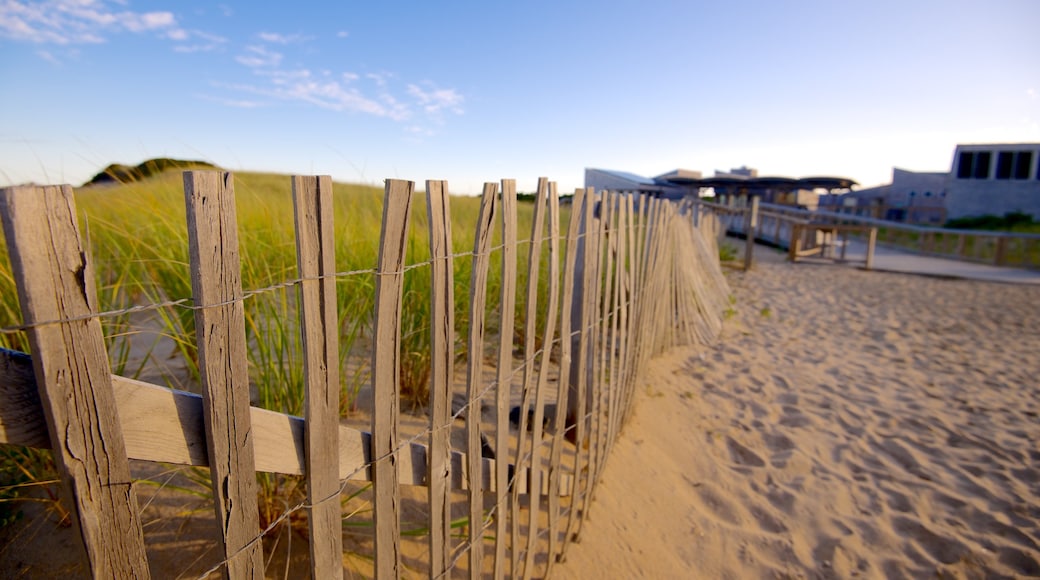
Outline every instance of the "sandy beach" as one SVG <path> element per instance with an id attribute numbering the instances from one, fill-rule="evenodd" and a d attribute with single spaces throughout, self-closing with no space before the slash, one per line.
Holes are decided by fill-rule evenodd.
<path id="1" fill-rule="evenodd" d="M 581 537 L 553 576 L 561 578 L 1016 578 L 1040 575 L 1040 292 L 1037 288 L 864 271 L 846 267 L 788 264 L 778 252 L 760 247 L 752 273 L 729 272 L 734 300 L 721 340 L 711 348 L 674 350 L 654 364 L 639 391 L 638 406 L 610 458 Z"/>
<path id="2" fill-rule="evenodd" d="M 753 272 L 728 271 L 733 296 L 721 338 L 714 346 L 675 349 L 654 361 L 637 389 L 634 412 L 611 453 L 578 543 L 570 545 L 565 562 L 552 568 L 552 578 L 1020 578 L 1040 574 L 1040 288 L 865 271 L 843 266 L 787 263 L 781 253 L 760 246 Z M 214 543 L 210 510 L 187 495 L 142 490 L 153 575 L 194 576 L 209 567 Z M 0 546 L 0 577 L 36 577 L 79 572 L 74 531 L 56 527 L 51 517 L 36 516 L 12 543 Z M 271 557 L 269 577 L 292 577 L 306 569 L 306 544 L 282 533 L 264 544 Z M 369 577 L 370 563 L 345 554 L 347 577 Z M 347 550 L 361 549 L 348 534 Z"/>

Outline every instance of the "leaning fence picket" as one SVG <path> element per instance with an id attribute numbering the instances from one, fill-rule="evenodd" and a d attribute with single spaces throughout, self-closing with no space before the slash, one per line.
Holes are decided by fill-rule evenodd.
<path id="1" fill-rule="evenodd" d="M 335 236 L 333 214 L 333 189 L 331 176 L 292 176 L 292 189 L 297 245 L 298 274 L 301 280 L 298 293 L 304 365 L 306 437 L 306 469 L 311 561 L 313 576 L 317 578 L 342 578 L 342 528 L 339 495 L 339 348 L 335 269 Z"/>
<path id="2" fill-rule="evenodd" d="M 580 220 L 578 241 L 575 253 L 576 257 L 575 276 L 581 281 L 573 300 L 572 327 L 577 333 L 577 357 L 572 353 L 571 367 L 567 370 L 569 377 L 568 406 L 568 429 L 573 429 L 575 450 L 573 467 L 574 479 L 569 516 L 564 530 L 565 538 L 557 560 L 565 562 L 568 545 L 576 539 L 580 502 L 584 496 L 589 475 L 588 468 L 587 422 L 586 416 L 591 396 L 588 387 L 588 371 L 590 327 L 594 308 L 592 286 L 594 279 L 594 269 L 590 267 L 594 258 L 593 221 L 593 207 L 596 202 L 594 189 L 587 187 L 580 208 L 580 215 L 571 218 Z"/>
<path id="3" fill-rule="evenodd" d="M 184 172 L 184 186 L 188 228 L 189 257 L 199 358 L 199 369 L 203 392 L 204 419 L 215 513 L 222 533 L 223 574 L 229 578 L 262 577 L 264 573 L 262 545 L 256 535 L 259 523 L 254 455 L 254 437 L 251 425 L 244 311 L 233 181 L 230 173 L 211 171 Z"/>
<path id="4" fill-rule="evenodd" d="M 523 359 L 517 441 L 514 464 L 516 468 L 510 488 L 511 554 L 511 574 L 514 578 L 520 576 L 521 549 L 520 532 L 520 494 L 517 479 L 519 471 L 529 464 L 534 465 L 530 455 L 525 455 L 525 443 L 528 438 L 528 413 L 531 403 L 535 373 L 538 288 L 541 251 L 543 242 L 547 188 L 547 178 L 539 178 L 536 194 L 532 229 L 529 242 L 526 303 L 525 304 Z M 529 484 L 533 486 L 538 483 L 533 480 Z"/>
<path id="5" fill-rule="evenodd" d="M 451 427 L 451 389 L 454 373 L 454 281 L 448 188 L 446 182 L 429 180 L 426 184 L 427 212 L 431 262 L 431 325 L 430 438 L 428 458 L 428 498 L 430 509 L 429 519 L 430 577 L 436 577 L 446 572 L 451 550 L 451 510 L 449 481 L 451 466 L 450 431 Z"/>
<path id="6" fill-rule="evenodd" d="M 559 237 L 560 215 L 559 200 L 556 182 L 549 182 L 548 187 L 548 205 L 549 279 L 548 300 L 542 346 L 533 402 L 533 419 L 531 423 L 531 461 L 529 471 L 530 476 L 528 522 L 526 556 L 523 570 L 525 579 L 530 578 L 533 572 L 536 540 L 538 539 L 538 517 L 541 512 L 542 481 L 541 477 L 542 457 L 542 439 L 545 414 L 544 397 L 550 370 L 550 360 L 555 340 L 556 322 L 559 305 Z"/>
<path id="7" fill-rule="evenodd" d="M 517 273 L 517 205 L 515 180 L 505 178 L 502 183 L 502 276 L 500 293 L 500 329 L 495 400 L 496 434 L 494 451 L 497 457 L 495 477 L 496 504 L 494 509 L 495 535 L 494 579 L 498 580 L 506 576 L 507 517 L 506 512 L 508 499 L 509 477 L 507 461 L 509 445 L 509 410 L 512 372 L 513 342 Z"/>
<path id="8" fill-rule="evenodd" d="M 378 577 L 401 577 L 400 532 L 400 515 L 399 462 L 404 454 L 399 451 L 398 423 L 399 419 L 401 318 L 407 233 L 414 182 L 388 178 L 385 184 L 383 213 L 376 281 L 375 319 L 373 332 L 374 344 L 372 355 L 372 384 L 374 407 L 372 411 L 372 445 L 375 539 L 375 572 Z"/>
<path id="9" fill-rule="evenodd" d="M 546 576 L 549 575 L 556 560 L 559 524 L 562 517 L 559 497 L 563 442 L 568 428 L 567 421 L 571 387 L 569 371 L 571 367 L 574 340 L 572 318 L 574 307 L 576 268 L 578 249 L 578 237 L 582 220 L 582 210 L 585 199 L 585 188 L 577 188 L 573 196 L 567 234 L 560 306 L 560 357 L 556 407 L 552 424 L 553 429 L 549 463 L 548 494 L 548 558 Z"/>
<path id="10" fill-rule="evenodd" d="M 0 191 L 0 211 L 28 336 L 36 380 L 55 460 L 65 488 L 74 503 L 72 513 L 80 530 L 89 570 L 96 577 L 145 577 L 149 575 L 140 516 L 112 388 L 111 374 L 100 322 L 95 316 L 98 306 L 90 255 L 80 236 L 72 187 L 55 187 L 15 187 Z"/>
<path id="11" fill-rule="evenodd" d="M 483 444 L 481 440 L 481 373 L 484 356 L 484 340 L 486 325 L 486 310 L 487 282 L 490 263 L 490 252 L 497 206 L 498 185 L 490 182 L 484 184 L 479 216 L 474 238 L 470 291 L 467 380 L 467 396 L 466 423 L 469 493 L 469 565 L 471 578 L 478 578 L 483 565 L 483 512 L 484 490 L 481 463 Z"/>

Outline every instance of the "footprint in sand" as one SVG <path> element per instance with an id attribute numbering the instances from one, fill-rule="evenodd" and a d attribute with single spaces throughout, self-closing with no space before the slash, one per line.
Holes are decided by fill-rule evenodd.
<path id="1" fill-rule="evenodd" d="M 791 439 L 780 433 L 774 432 L 762 435 L 764 440 L 771 453 L 770 458 L 770 464 L 776 468 L 784 468 L 792 455 L 796 445 Z"/>
<path id="2" fill-rule="evenodd" d="M 735 464 L 740 466 L 759 467 L 765 467 L 765 462 L 756 453 L 729 437 L 727 437 L 726 441 L 731 460 Z"/>

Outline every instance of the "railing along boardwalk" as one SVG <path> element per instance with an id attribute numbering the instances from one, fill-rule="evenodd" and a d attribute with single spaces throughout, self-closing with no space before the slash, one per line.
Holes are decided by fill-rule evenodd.
<path id="1" fill-rule="evenodd" d="M 820 210 L 813 211 L 773 204 L 760 204 L 760 222 L 755 230 L 755 238 L 789 249 L 799 240 L 799 252 L 821 252 L 844 246 L 841 239 L 851 236 L 868 244 L 873 230 L 876 244 L 919 255 L 1001 266 L 1034 269 L 1040 268 L 1040 234 L 955 229 L 913 225 L 839 212 Z M 746 220 L 750 207 L 701 202 L 697 204 L 703 211 L 716 214 L 728 230 L 742 234 L 747 231 Z"/>
<path id="2" fill-rule="evenodd" d="M 453 256 L 448 183 L 426 181 L 431 283 L 429 424 L 419 436 L 407 438 L 400 433 L 400 376 L 404 280 L 406 268 L 412 181 L 386 180 L 374 295 L 372 318 L 370 431 L 343 426 L 339 413 L 339 337 L 336 286 L 335 264 L 332 180 L 326 176 L 293 176 L 292 196 L 297 243 L 297 309 L 304 356 L 304 418 L 250 406 L 243 302 L 233 175 L 221 172 L 184 172 L 193 311 L 196 323 L 202 395 L 197 395 L 112 374 L 100 320 L 111 313 L 99 312 L 90 255 L 79 230 L 72 187 L 17 187 L 0 190 L 0 208 L 6 240 L 32 355 L 0 350 L 0 443 L 52 448 L 86 555 L 85 567 L 95 577 L 149 577 L 145 540 L 129 459 L 209 467 L 213 508 L 220 539 L 218 562 L 207 572 L 234 578 L 265 576 L 264 535 L 278 523 L 259 529 L 256 473 L 300 474 L 306 478 L 306 499 L 283 514 L 307 513 L 312 577 L 340 577 L 344 569 L 340 498 L 348 481 L 373 482 L 374 574 L 382 579 L 404 576 L 401 521 L 403 486 L 426 487 L 428 552 L 424 565 L 428 577 L 545 577 L 581 531 L 595 486 L 632 406 L 637 381 L 652 355 L 677 345 L 710 343 L 720 332 L 728 291 L 718 263 L 717 218 L 692 206 L 580 189 L 575 192 L 566 232 L 556 183 L 539 179 L 530 234 L 523 316 L 515 319 L 519 247 L 515 181 L 485 184 L 471 253 Z M 494 380 L 484 379 L 490 255 L 499 251 L 503 278 L 495 304 L 500 315 Z M 456 330 L 454 262 L 469 259 L 469 328 Z M 453 413 L 452 396 L 456 362 L 465 368 L 465 405 Z M 452 449 L 449 436 L 456 418 L 466 419 L 464 449 Z M 452 504 L 469 515 L 464 535 L 452 536 Z M 495 425 L 483 425 L 480 409 L 485 398 L 492 403 Z M 457 333 L 465 337 L 466 357 L 456 360 Z M 515 328 L 523 328 L 523 344 L 515 344 Z M 501 246 L 492 248 L 497 224 Z M 520 425 L 510 427 L 511 411 Z M 493 445 L 483 441 L 494 430 Z"/>

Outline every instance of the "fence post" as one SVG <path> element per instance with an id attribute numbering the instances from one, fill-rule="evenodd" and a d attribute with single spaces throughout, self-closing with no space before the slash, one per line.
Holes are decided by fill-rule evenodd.
<path id="1" fill-rule="evenodd" d="M 874 257 L 876 246 L 878 228 L 872 226 L 869 231 L 868 238 L 865 269 L 868 270 L 872 270 L 873 268 Z"/>
<path id="2" fill-rule="evenodd" d="M 791 234 L 789 248 L 789 260 L 793 263 L 798 262 L 798 254 L 800 249 L 803 227 L 801 224 L 793 223 L 791 225 Z"/>
<path id="3" fill-rule="evenodd" d="M 428 498 L 430 509 L 429 543 L 430 549 L 430 576 L 435 577 L 446 573 L 451 551 L 451 508 L 449 482 L 451 463 L 450 435 L 451 431 L 451 393 L 454 374 L 454 310 L 455 304 L 451 228 L 448 188 L 446 181 L 427 180 L 426 185 L 427 210 L 431 263 L 431 325 L 430 433 L 427 467 Z"/>
<path id="4" fill-rule="evenodd" d="M 232 174 L 213 171 L 189 171 L 183 173 L 193 298 L 197 308 L 194 313 L 203 393 L 204 420 L 215 510 L 222 537 L 223 574 L 229 578 L 262 577 L 264 572 L 262 544 L 256 536 L 259 529 L 254 453 L 254 437 L 251 427 L 244 310 L 237 231 L 237 221 Z"/>
<path id="5" fill-rule="evenodd" d="M 301 279 L 298 295 L 304 360 L 305 402 L 305 458 L 309 511 L 310 549 L 312 576 L 316 578 L 342 578 L 342 529 L 339 496 L 339 366 L 338 323 L 335 270 L 335 235 L 333 217 L 333 184 L 330 176 L 308 177 L 292 176 L 292 190 L 297 241 L 298 273 Z"/>
<path id="6" fill-rule="evenodd" d="M 1009 238 L 1004 236 L 996 236 L 996 245 L 994 259 L 995 265 L 1000 266 L 1005 265 L 1007 261 L 1008 245 Z"/>
<path id="7" fill-rule="evenodd" d="M 0 207 L 11 263 L 32 353 L 32 362 L 47 424 L 51 447 L 85 547 L 88 567 L 93 577 L 130 577 L 147 578 L 149 574 L 137 502 L 114 397 L 111 374 L 100 323 L 95 316 L 98 306 L 90 255 L 80 239 L 72 187 L 66 185 L 58 187 L 17 187 L 0 190 Z M 63 321 L 59 323 L 35 326 L 43 321 Z"/>
<path id="8" fill-rule="evenodd" d="M 484 184 L 479 217 L 475 233 L 470 283 L 470 300 L 467 366 L 467 405 L 466 418 L 468 501 L 470 523 L 469 530 L 470 549 L 469 554 L 470 578 L 480 578 L 482 574 L 483 556 L 483 505 L 484 501 L 481 429 L 481 407 L 480 400 L 482 385 L 480 378 L 483 361 L 486 314 L 487 281 L 490 262 L 490 253 L 497 202 L 498 188 L 497 184 L 489 182 Z"/>
<path id="9" fill-rule="evenodd" d="M 496 391 L 496 428 L 495 449 L 496 461 L 495 484 L 496 496 L 494 578 L 498 579 L 506 576 L 507 519 L 506 514 L 509 482 L 508 467 L 509 431 L 508 420 L 513 363 L 513 337 L 515 325 L 516 288 L 517 278 L 517 217 L 516 180 L 504 178 L 501 182 L 502 222 L 502 279 L 500 289 L 500 308 L 501 314 Z M 471 578 L 480 578 L 480 569 L 471 570 Z M 474 508 L 482 508 L 482 502 L 479 507 L 474 503 Z"/>
<path id="10" fill-rule="evenodd" d="M 376 292 L 371 379 L 373 395 L 372 426 L 372 474 L 374 495 L 375 553 L 375 573 L 377 577 L 396 578 L 401 576 L 400 531 L 399 446 L 398 425 L 399 421 L 401 317 L 408 224 L 414 182 L 388 178 L 385 184 L 380 246 L 376 276 Z"/>
<path id="11" fill-rule="evenodd" d="M 538 180 L 531 233 L 528 249 L 528 265 L 524 326 L 524 360 L 521 376 L 521 398 L 517 440 L 514 464 L 514 479 L 510 487 L 511 559 L 511 574 L 514 578 L 520 576 L 521 555 L 520 526 L 520 500 L 519 495 L 520 483 L 516 479 L 528 461 L 533 462 L 524 452 L 529 427 L 528 414 L 535 376 L 538 283 L 541 251 L 544 236 L 545 212 L 547 205 L 548 179 L 541 176 Z"/>
<path id="12" fill-rule="evenodd" d="M 755 235 L 758 223 L 759 199 L 756 195 L 751 198 L 750 209 L 747 214 L 745 224 L 746 246 L 744 260 L 744 270 L 747 271 L 751 269 L 753 262 L 753 250 L 755 242 Z"/>

